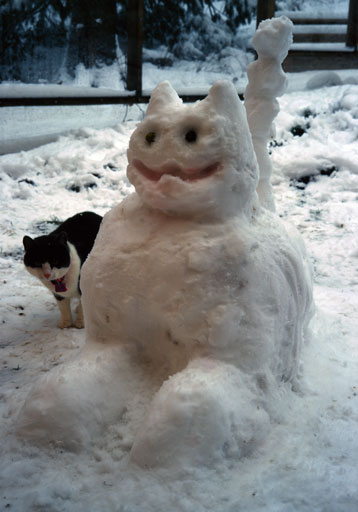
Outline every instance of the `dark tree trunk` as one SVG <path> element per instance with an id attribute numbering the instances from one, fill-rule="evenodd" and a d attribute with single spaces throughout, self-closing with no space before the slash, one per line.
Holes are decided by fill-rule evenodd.
<path id="1" fill-rule="evenodd" d="M 349 47 L 354 47 L 357 51 L 358 39 L 358 0 L 350 0 L 349 6 L 348 23 L 347 36 L 346 45 Z"/>
<path id="2" fill-rule="evenodd" d="M 128 90 L 135 90 L 138 94 L 142 94 L 142 51 L 143 29 L 143 0 L 130 0 L 128 7 L 128 46 L 127 69 L 127 86 Z"/>
<path id="3" fill-rule="evenodd" d="M 275 0 L 257 0 L 257 26 L 258 26 L 260 22 L 266 19 L 272 18 L 274 16 L 275 10 Z"/>
<path id="4" fill-rule="evenodd" d="M 71 26 L 70 30 L 68 68 L 70 72 L 74 70 L 78 63 L 82 63 L 87 68 L 103 64 L 111 64 L 114 60 L 116 56 L 116 22 L 117 18 L 116 5 L 116 0 L 75 0 L 72 4 Z"/>

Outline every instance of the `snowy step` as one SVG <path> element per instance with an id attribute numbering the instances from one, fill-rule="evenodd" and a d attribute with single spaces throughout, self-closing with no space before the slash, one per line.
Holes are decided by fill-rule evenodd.
<path id="1" fill-rule="evenodd" d="M 346 14 L 339 14 L 334 12 L 325 12 L 315 13 L 291 11 L 292 12 L 279 12 L 275 15 L 284 14 L 294 23 L 293 36 L 294 44 L 318 43 L 322 44 L 331 43 L 345 43 L 346 39 L 347 27 L 348 20 Z M 337 48 L 336 51 L 342 51 Z"/>
<path id="2" fill-rule="evenodd" d="M 297 43 L 292 45 L 287 57 L 283 64 L 284 70 L 288 72 L 296 72 L 313 70 L 354 69 L 358 69 L 358 53 L 351 48 L 346 47 L 343 43 L 321 43 L 317 44 L 309 43 Z"/>
<path id="3" fill-rule="evenodd" d="M 320 18 L 316 16 L 312 15 L 304 16 L 300 15 L 300 16 L 289 17 L 294 24 L 315 25 L 322 23 L 323 24 L 334 25 L 347 24 L 347 16 L 335 17 L 329 16 L 325 18 Z"/>
<path id="4" fill-rule="evenodd" d="M 294 32 L 293 36 L 294 42 L 299 43 L 335 43 L 344 42 L 346 38 L 346 33 L 341 34 L 339 33 L 296 33 Z"/>
<path id="5" fill-rule="evenodd" d="M 322 33 L 339 34 L 345 34 L 347 29 L 347 24 L 342 24 L 332 25 L 324 23 L 325 24 L 311 24 L 313 25 L 306 24 L 294 25 L 293 30 L 294 34 L 318 33 Z"/>
<path id="6" fill-rule="evenodd" d="M 294 23 L 293 36 L 294 43 L 292 44 L 287 58 L 284 64 L 285 70 L 292 72 L 314 70 L 347 69 L 354 69 L 358 67 L 358 54 L 351 48 L 346 47 L 347 19 L 347 13 L 343 13 L 333 9 L 331 12 L 324 11 L 312 13 L 308 12 L 288 12 L 282 13 L 289 17 Z"/>
<path id="7" fill-rule="evenodd" d="M 275 14 L 276 17 L 283 15 L 287 16 L 295 25 L 319 25 L 323 24 L 328 25 L 347 25 L 348 20 L 346 14 L 330 12 L 316 12 L 314 13 L 298 11 L 277 11 Z"/>
<path id="8" fill-rule="evenodd" d="M 290 46 L 290 51 L 303 51 L 326 52 L 335 52 L 354 53 L 354 48 L 347 47 L 344 42 L 340 42 L 336 43 L 332 42 L 317 42 L 319 43 L 310 42 L 294 43 Z"/>
<path id="9" fill-rule="evenodd" d="M 341 24 L 334 25 L 322 24 L 314 24 L 310 25 L 294 25 L 293 36 L 295 43 L 301 43 L 312 42 L 316 43 L 337 42 L 345 42 L 346 39 L 347 25 Z"/>

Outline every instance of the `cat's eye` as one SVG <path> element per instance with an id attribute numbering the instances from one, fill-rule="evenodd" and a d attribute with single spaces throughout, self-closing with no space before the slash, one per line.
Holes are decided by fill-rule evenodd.
<path id="1" fill-rule="evenodd" d="M 156 133 L 153 131 L 149 132 L 148 132 L 145 137 L 146 142 L 150 145 L 155 142 L 156 137 Z"/>
<path id="2" fill-rule="evenodd" d="M 197 133 L 194 129 L 187 131 L 185 135 L 185 140 L 189 143 L 195 143 L 197 139 Z"/>

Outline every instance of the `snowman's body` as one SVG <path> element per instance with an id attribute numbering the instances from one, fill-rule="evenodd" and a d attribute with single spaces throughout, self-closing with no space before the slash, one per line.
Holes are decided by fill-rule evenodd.
<path id="1" fill-rule="evenodd" d="M 244 109 L 232 85 L 227 82 L 216 82 L 205 100 L 192 106 L 184 106 L 168 83 L 163 83 L 155 90 L 145 118 L 132 135 L 128 153 L 128 176 L 138 191 L 106 215 L 93 250 L 83 268 L 81 283 L 88 344 L 119 346 L 134 367 L 163 377 L 162 383 L 136 436 L 132 450 L 132 459 L 142 465 L 192 463 L 207 463 L 225 454 L 242 455 L 264 437 L 268 427 L 273 397 L 282 381 L 297 382 L 301 346 L 311 307 L 311 279 L 303 247 L 296 232 L 289 233 L 275 214 L 260 206 L 256 193 L 258 168 Z"/>
<path id="2" fill-rule="evenodd" d="M 227 457 L 246 455 L 265 436 L 277 409 L 280 386 L 297 383 L 301 347 L 311 314 L 312 298 L 311 277 L 302 242 L 293 228 L 288 230 L 272 211 L 273 199 L 267 164 L 259 187 L 261 203 L 256 193 L 259 171 L 245 110 L 230 82 L 216 82 L 203 102 L 185 106 L 166 81 L 155 89 L 144 119 L 133 133 L 129 144 L 127 176 L 137 190 L 105 216 L 93 249 L 82 269 L 81 284 L 86 330 L 86 346 L 75 360 L 55 369 L 41 379 L 29 395 L 21 414 L 18 431 L 24 436 L 43 443 L 51 440 L 76 449 L 102 432 L 106 425 L 119 421 L 124 411 L 133 419 L 133 445 L 130 452 L 131 460 L 143 466 L 205 464 Z M 256 132 L 256 145 L 262 153 L 262 135 L 257 124 L 260 103 L 254 95 L 251 101 L 255 115 L 251 117 L 252 130 Z M 264 30 L 275 42 L 283 25 L 285 37 L 288 20 L 265 22 Z M 138 382 L 150 401 L 146 409 L 138 408 Z M 276 111 L 264 97 L 265 127 Z"/>
<path id="3" fill-rule="evenodd" d="M 310 301 L 310 292 L 304 285 L 307 280 L 307 270 L 302 263 L 302 254 L 296 242 L 288 237 L 284 227 L 274 215 L 268 212 L 255 214 L 251 219 L 232 217 L 223 222 L 197 222 L 187 219 L 169 217 L 146 207 L 137 196 L 131 196 L 106 216 L 98 239 L 84 270 L 81 284 L 83 291 L 88 339 L 123 345 L 136 358 L 157 367 L 166 368 L 168 376 L 184 368 L 193 357 L 206 356 L 231 363 L 247 372 L 269 371 L 280 380 L 296 376 L 303 330 Z"/>

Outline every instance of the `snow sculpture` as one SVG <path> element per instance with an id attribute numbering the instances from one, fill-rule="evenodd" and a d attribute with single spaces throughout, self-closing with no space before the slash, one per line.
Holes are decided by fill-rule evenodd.
<path id="1" fill-rule="evenodd" d="M 129 460 L 144 467 L 208 464 L 226 457 L 239 457 L 248 454 L 266 434 L 275 411 L 280 385 L 296 385 L 301 347 L 311 308 L 311 279 L 302 244 L 297 235 L 292 235 L 274 213 L 260 205 L 256 192 L 259 172 L 244 108 L 232 84 L 224 81 L 215 83 L 206 99 L 193 105 L 184 105 L 168 82 L 161 83 L 154 91 L 145 118 L 133 133 L 128 150 L 128 177 L 137 190 L 105 216 L 93 250 L 83 268 L 81 281 L 86 330 L 86 345 L 76 360 L 55 369 L 42 379 L 30 394 L 21 414 L 18 433 L 43 444 L 51 441 L 78 450 L 111 423 L 128 422 L 133 440 Z"/>
<path id="2" fill-rule="evenodd" d="M 292 23 L 287 17 L 283 16 L 277 19 L 265 20 L 261 22 L 254 36 L 252 43 L 258 55 L 258 59 L 249 65 L 247 70 L 249 82 L 245 94 L 245 105 L 247 112 L 248 121 L 260 170 L 260 178 L 257 191 L 262 205 L 274 211 L 275 207 L 273 192 L 270 180 L 272 171 L 272 165 L 267 150 L 267 144 L 270 136 L 274 134 L 274 128 L 273 121 L 279 111 L 279 105 L 276 98 L 285 92 L 287 85 L 287 79 L 282 69 L 281 64 L 287 55 L 289 47 L 292 42 Z"/>

